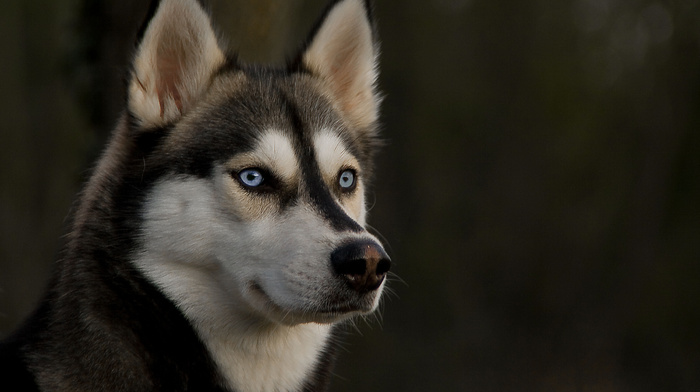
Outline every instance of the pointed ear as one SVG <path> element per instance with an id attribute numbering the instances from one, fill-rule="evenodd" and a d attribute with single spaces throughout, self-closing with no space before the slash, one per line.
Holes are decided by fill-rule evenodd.
<path id="1" fill-rule="evenodd" d="M 320 76 L 325 82 L 339 108 L 356 127 L 364 128 L 373 125 L 377 120 L 380 99 L 376 90 L 378 46 L 375 40 L 370 6 L 366 0 L 340 0 L 331 6 L 313 34 L 308 46 L 301 56 L 303 65 L 314 74 Z"/>
<path id="2" fill-rule="evenodd" d="M 144 127 L 162 126 L 177 120 L 190 109 L 209 84 L 212 76 L 218 67 L 224 63 L 225 57 L 219 47 L 208 16 L 196 0 L 162 0 L 145 31 L 133 63 L 133 68 L 128 90 L 128 108 Z"/>

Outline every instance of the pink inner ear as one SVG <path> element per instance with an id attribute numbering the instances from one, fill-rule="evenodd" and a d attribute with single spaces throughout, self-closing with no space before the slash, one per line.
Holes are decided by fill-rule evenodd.
<path id="1" fill-rule="evenodd" d="M 339 108 L 355 126 L 366 127 L 376 120 L 379 100 L 375 88 L 376 71 L 375 66 L 377 48 L 372 36 L 372 27 L 362 0 L 347 0 L 338 2 L 326 16 L 319 29 L 315 32 L 310 44 L 303 56 L 304 63 L 325 81 Z"/>
<path id="2" fill-rule="evenodd" d="M 130 87 L 129 107 L 132 112 L 143 124 L 154 125 L 164 124 L 178 119 L 191 108 L 210 83 L 210 78 L 218 67 L 225 62 L 225 58 L 219 47 L 208 16 L 197 1 L 189 0 L 169 0 L 161 2 L 145 33 L 134 62 L 134 74 Z"/>
<path id="3" fill-rule="evenodd" d="M 178 86 L 179 79 L 183 71 L 180 63 L 173 56 L 163 55 L 158 57 L 158 61 L 157 67 L 160 73 L 157 80 L 156 89 L 160 106 L 160 116 L 163 117 L 165 110 L 165 103 L 168 96 L 172 97 L 173 100 L 180 113 L 183 113 L 183 107 L 182 98 Z"/>

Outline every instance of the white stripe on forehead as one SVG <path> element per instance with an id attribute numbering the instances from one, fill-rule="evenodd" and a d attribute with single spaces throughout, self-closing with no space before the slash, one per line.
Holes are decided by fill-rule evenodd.
<path id="1" fill-rule="evenodd" d="M 314 146 L 318 164 L 324 176 L 333 177 L 337 175 L 337 171 L 344 166 L 351 166 L 357 169 L 357 162 L 353 156 L 346 147 L 342 138 L 330 130 L 325 129 L 314 136 Z"/>
<path id="2" fill-rule="evenodd" d="M 270 130 L 262 135 L 259 139 L 257 145 L 253 150 L 250 155 L 263 164 L 268 165 L 270 169 L 287 180 L 291 179 L 295 176 L 299 169 L 299 164 L 290 139 L 280 131 L 274 130 Z"/>

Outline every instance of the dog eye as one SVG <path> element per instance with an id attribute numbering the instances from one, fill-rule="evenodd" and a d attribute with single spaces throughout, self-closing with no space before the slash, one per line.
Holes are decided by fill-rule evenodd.
<path id="1" fill-rule="evenodd" d="M 238 173 L 238 177 L 243 185 L 250 187 L 257 187 L 262 184 L 265 178 L 264 177 L 260 170 L 252 168 L 248 169 L 244 169 Z"/>
<path id="2" fill-rule="evenodd" d="M 354 170 L 348 169 L 341 171 L 339 177 L 338 182 L 342 190 L 348 191 L 353 189 L 355 185 L 355 174 Z"/>

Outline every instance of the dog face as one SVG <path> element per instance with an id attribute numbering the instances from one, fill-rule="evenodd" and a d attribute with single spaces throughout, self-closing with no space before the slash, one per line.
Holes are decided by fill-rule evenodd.
<path id="1" fill-rule="evenodd" d="M 289 325 L 312 322 L 328 323 L 376 309 L 390 263 L 378 240 L 365 230 L 365 192 L 375 140 L 379 98 L 375 90 L 377 48 L 367 5 L 361 0 L 345 0 L 333 4 L 294 63 L 285 69 L 244 66 L 228 58 L 220 51 L 207 16 L 194 1 L 164 0 L 147 29 L 135 59 L 127 106 L 139 140 L 160 139 L 143 158 L 144 171 L 153 182 L 141 209 L 143 225 L 134 264 L 169 295 L 193 320 L 227 323 L 229 314 L 237 320 L 265 320 Z"/>

